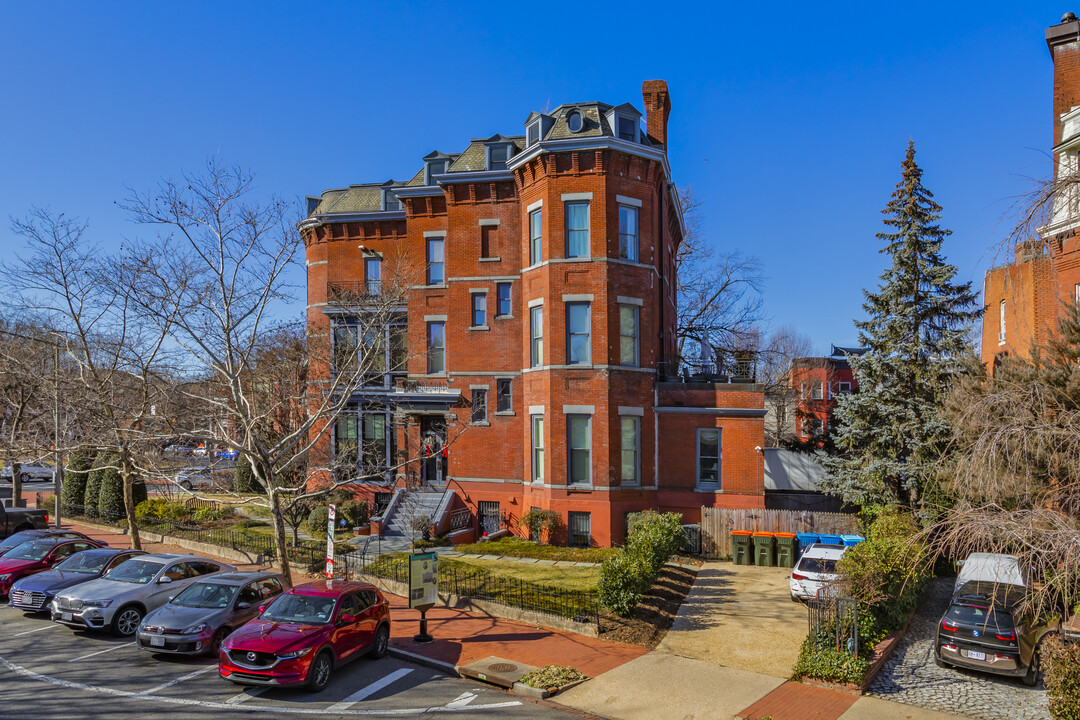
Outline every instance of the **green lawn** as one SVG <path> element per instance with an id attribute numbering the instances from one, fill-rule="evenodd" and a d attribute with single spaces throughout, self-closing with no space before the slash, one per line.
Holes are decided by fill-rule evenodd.
<path id="1" fill-rule="evenodd" d="M 599 566 L 585 567 L 543 565 L 534 563 L 527 563 L 504 560 L 485 560 L 469 558 L 454 558 L 457 562 L 482 568 L 496 575 L 529 581 L 537 584 L 578 591 L 595 591 L 600 575 Z"/>
<path id="2" fill-rule="evenodd" d="M 612 548 L 572 548 L 538 544 L 517 536 L 506 536 L 497 540 L 481 543 L 459 545 L 454 549 L 465 554 L 498 555 L 517 557 L 599 563 L 615 555 L 617 551 Z"/>

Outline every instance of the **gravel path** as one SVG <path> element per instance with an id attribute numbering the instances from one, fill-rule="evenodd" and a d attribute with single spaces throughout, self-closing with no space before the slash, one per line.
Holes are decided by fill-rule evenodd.
<path id="1" fill-rule="evenodd" d="M 923 604 L 912 620 L 905 638 L 873 682 L 868 692 L 889 700 L 930 709 L 965 715 L 982 720 L 1049 720 L 1048 698 L 1044 687 L 1028 688 L 1018 680 L 949 667 L 940 669 L 933 661 L 933 641 L 937 623 L 947 608 L 953 582 L 951 578 L 937 578 L 932 581 Z"/>

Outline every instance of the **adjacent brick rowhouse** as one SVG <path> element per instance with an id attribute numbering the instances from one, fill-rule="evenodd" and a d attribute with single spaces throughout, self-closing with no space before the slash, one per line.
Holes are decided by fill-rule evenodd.
<path id="1" fill-rule="evenodd" d="M 1055 179 L 1072 179 L 1059 186 L 1054 196 L 1050 221 L 1038 230 L 1039 237 L 1020 242 L 1015 249 L 1015 259 L 1008 264 L 987 271 L 984 282 L 985 315 L 982 328 L 981 359 L 992 373 L 998 357 L 1011 354 L 1030 358 L 1032 347 L 1043 345 L 1056 333 L 1058 319 L 1066 302 L 1080 298 L 1080 188 L 1077 184 L 1080 149 L 1080 22 L 1073 13 L 1067 13 L 1059 24 L 1046 29 L 1046 40 L 1054 65 L 1053 114 L 1053 146 Z"/>
<path id="2" fill-rule="evenodd" d="M 528 116 L 523 135 L 474 139 L 462 153 L 430 153 L 412 180 L 349 186 L 309 198 L 308 217 L 301 225 L 307 249 L 309 322 L 331 336 L 333 327 L 350 322 L 333 301 L 341 288 L 363 287 L 378 266 L 383 284 L 393 277 L 410 278 L 402 321 L 407 327 L 407 360 L 356 396 L 357 434 L 391 461 L 383 482 L 359 483 L 356 491 L 373 499 L 400 484 L 452 491 L 452 507 L 469 509 L 477 533 L 503 524 L 521 534 L 514 521 L 533 507 L 559 512 L 564 528 L 555 541 L 609 546 L 625 539 L 625 513 L 647 509 L 682 512 L 686 523 L 698 521 L 701 506 L 764 508 L 761 455 L 755 449 L 764 444 L 764 397 L 760 385 L 680 381 L 676 361 L 674 259 L 684 228 L 665 152 L 670 99 L 665 81 L 649 81 L 643 84 L 644 118 L 631 104 L 577 103 Z M 445 332 L 445 367 L 427 349 L 440 324 Z M 486 393 L 487 411 L 476 418 L 478 393 Z"/>
<path id="3" fill-rule="evenodd" d="M 799 402 L 793 419 L 795 423 L 794 434 L 801 442 L 820 440 L 828 434 L 833 424 L 832 419 L 839 395 L 854 392 L 858 389 L 857 378 L 849 362 L 849 357 L 862 355 L 866 350 L 862 348 L 844 348 L 833 346 L 831 354 L 825 357 L 801 357 L 793 361 L 789 378 L 790 386 L 799 391 Z"/>

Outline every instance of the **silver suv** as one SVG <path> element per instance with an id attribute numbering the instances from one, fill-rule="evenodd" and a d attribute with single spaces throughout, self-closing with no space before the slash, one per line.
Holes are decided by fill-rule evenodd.
<path id="1" fill-rule="evenodd" d="M 170 598 L 202 577 L 237 570 L 234 566 L 207 558 L 189 555 L 167 554 L 149 554 L 133 558 L 115 567 L 100 579 L 81 584 L 58 593 L 51 604 L 51 616 L 53 621 L 77 627 L 96 629 L 111 629 L 117 636 L 131 636 L 136 632 L 144 616 L 168 602 Z"/>
<path id="2" fill-rule="evenodd" d="M 52 481 L 54 477 L 54 467 L 48 463 L 40 462 L 28 462 L 19 464 L 21 482 L 26 483 L 33 480 L 46 481 Z M 0 471 L 0 480 L 5 480 L 12 483 L 12 471 L 10 465 L 5 465 Z"/>

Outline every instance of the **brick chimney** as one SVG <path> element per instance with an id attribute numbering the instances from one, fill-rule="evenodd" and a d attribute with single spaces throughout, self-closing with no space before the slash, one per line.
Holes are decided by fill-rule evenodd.
<path id="1" fill-rule="evenodd" d="M 667 149 L 667 128 L 670 109 L 670 102 L 667 84 L 664 80 L 651 80 L 643 82 L 642 95 L 645 108 L 647 132 L 649 136 L 664 145 L 665 153 Z"/>
<path id="2" fill-rule="evenodd" d="M 1053 145 L 1061 143 L 1063 126 L 1060 120 L 1060 116 L 1080 104 L 1080 22 L 1074 13 L 1068 12 L 1062 18 L 1060 23 L 1046 29 L 1046 40 L 1054 65 L 1053 113 L 1054 133 Z"/>

